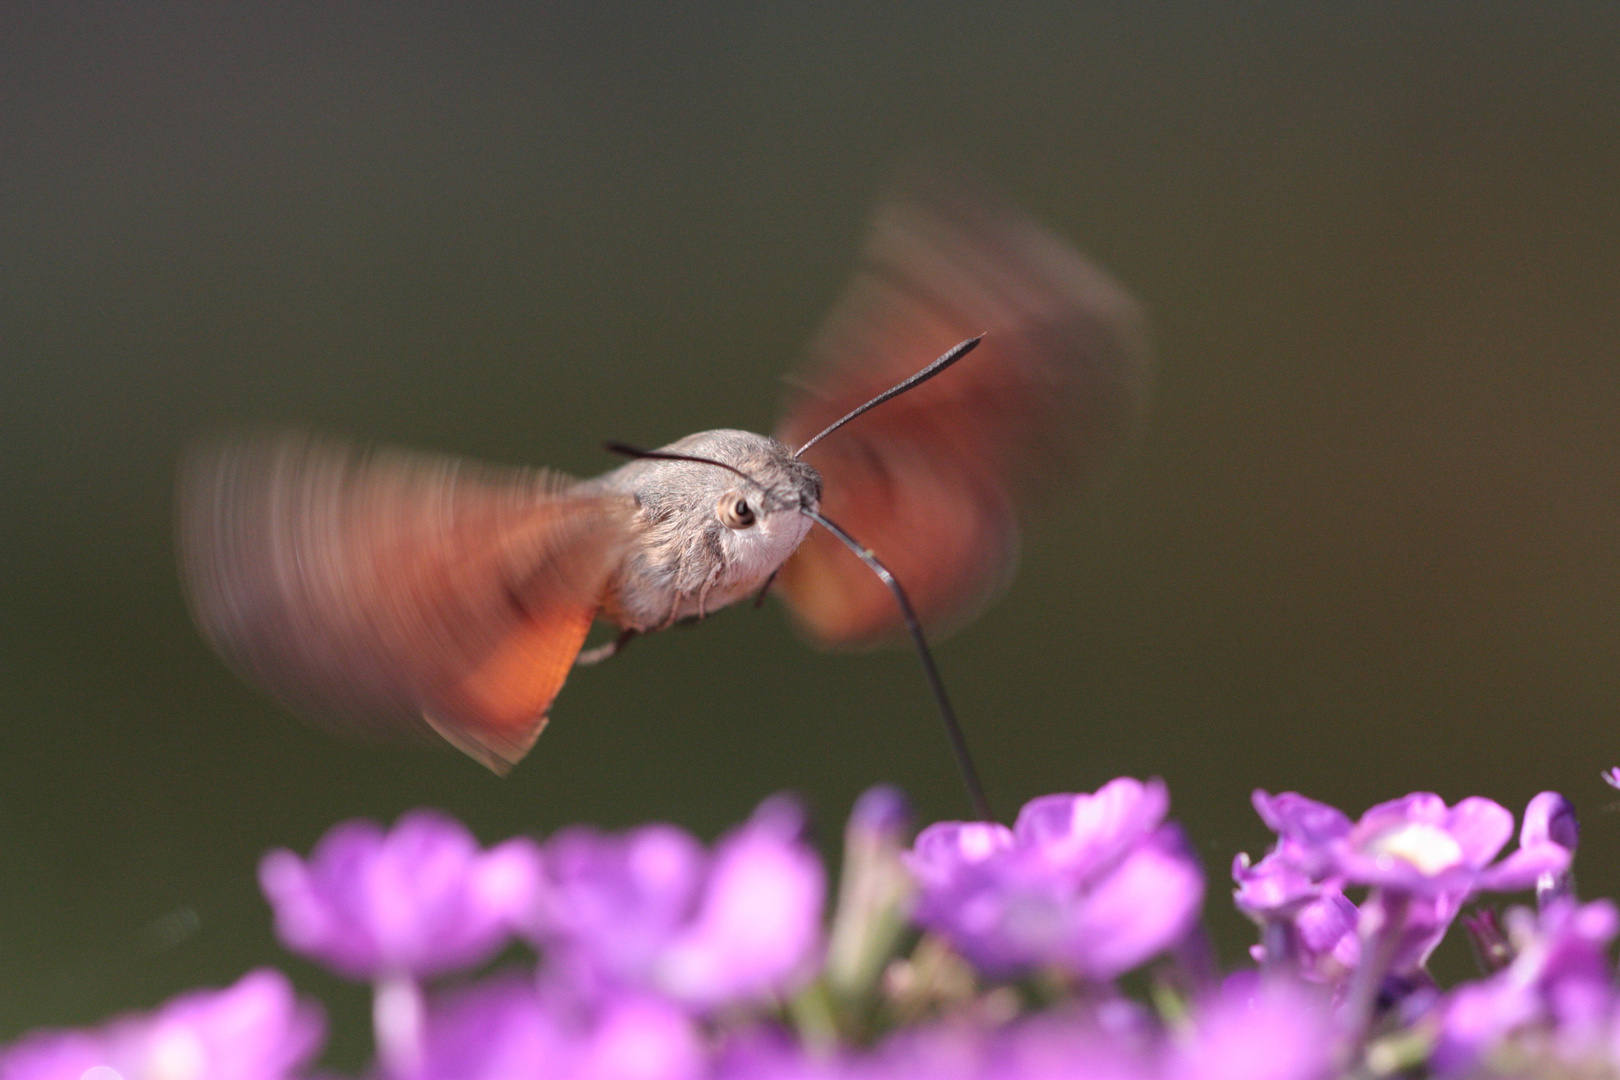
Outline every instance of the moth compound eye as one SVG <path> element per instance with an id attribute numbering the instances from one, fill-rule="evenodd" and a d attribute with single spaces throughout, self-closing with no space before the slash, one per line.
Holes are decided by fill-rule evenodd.
<path id="1" fill-rule="evenodd" d="M 738 530 L 749 528 L 755 523 L 756 517 L 753 510 L 745 498 L 734 492 L 723 496 L 717 507 L 717 515 L 722 524 L 731 529 Z"/>

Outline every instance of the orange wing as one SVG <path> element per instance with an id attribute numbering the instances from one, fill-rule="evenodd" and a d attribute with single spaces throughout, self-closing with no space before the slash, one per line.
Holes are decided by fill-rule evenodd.
<path id="1" fill-rule="evenodd" d="M 616 496 L 571 496 L 568 479 L 543 471 L 504 469 L 392 450 L 366 452 L 299 433 L 241 438 L 191 452 L 181 471 L 178 518 L 182 571 L 194 615 L 207 640 L 230 664 L 295 710 L 329 724 L 369 731 L 433 729 L 497 772 L 504 772 L 530 749 L 580 647 L 626 542 L 626 500 Z"/>
<path id="2" fill-rule="evenodd" d="M 933 380 L 877 408 L 821 442 L 806 455 L 825 479 L 824 512 L 868 547 L 895 573 L 931 634 L 946 633 L 971 619 L 1007 584 L 1017 560 L 1020 516 L 1077 473 L 1093 473 L 1132 425 L 1143 403 L 1149 367 L 1144 324 L 1134 300 L 1108 275 L 1013 209 L 959 188 L 901 195 L 879 208 L 856 275 L 812 346 L 812 364 L 776 435 L 796 447 L 833 421 L 969 337 L 985 334 L 979 348 Z M 869 644 L 892 635 L 902 625 L 892 597 L 866 568 L 830 536 L 814 529 L 777 579 L 796 614 L 816 639 L 833 646 Z"/>

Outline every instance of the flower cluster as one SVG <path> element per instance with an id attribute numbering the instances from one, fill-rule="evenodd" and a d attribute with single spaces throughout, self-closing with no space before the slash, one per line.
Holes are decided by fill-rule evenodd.
<path id="1" fill-rule="evenodd" d="M 924 829 L 906 861 L 921 888 L 916 921 L 946 938 L 962 955 L 987 974 L 1006 977 L 1054 966 L 1078 978 L 1103 981 L 1115 978 L 1184 937 L 1197 918 L 1202 903 L 1202 875 L 1175 826 L 1164 823 L 1170 801 L 1162 783 L 1121 778 L 1090 795 L 1052 795 L 1033 800 L 1022 809 L 1012 830 L 993 822 L 945 822 Z"/>
<path id="2" fill-rule="evenodd" d="M 1620 908 L 1576 898 L 1570 868 L 1579 833 L 1570 803 L 1550 791 L 1529 803 L 1512 854 L 1513 815 L 1492 801 L 1412 794 L 1351 817 L 1299 794 L 1256 792 L 1253 805 L 1277 840 L 1259 859 L 1236 857 L 1234 902 L 1261 929 L 1252 967 L 1220 977 L 1201 931 L 1204 875 L 1169 812 L 1165 785 L 1122 778 L 1091 794 L 1048 795 L 1027 803 L 1013 824 L 943 821 L 911 837 L 904 801 L 892 788 L 867 792 L 849 819 L 836 905 L 826 920 L 826 877 L 796 802 L 776 797 L 709 848 L 677 826 L 650 825 L 613 836 L 582 827 L 484 849 L 457 821 L 430 811 L 406 814 L 389 830 L 365 821 L 337 825 L 306 858 L 282 849 L 264 857 L 259 876 L 283 944 L 344 977 L 373 986 L 374 1080 L 1323 1080 L 1339 1076 L 1615 1075 L 1620 1072 L 1620 996 L 1608 949 L 1620 931 Z M 0 1053 L 0 1080 L 290 1080 L 333 1076 L 312 1064 L 324 1037 L 322 1014 L 275 971 L 254 971 L 226 990 L 188 992 L 149 1014 L 119 1018 L 96 1030 L 33 1032 Z M 1444 990 L 1427 973 L 1429 954 L 1472 902 L 1464 923 L 1483 968 L 1479 978 Z M 1483 894 L 1533 891 L 1535 907 L 1477 907 Z M 1125 994 L 1119 978 L 1145 968 L 1146 998 Z"/>

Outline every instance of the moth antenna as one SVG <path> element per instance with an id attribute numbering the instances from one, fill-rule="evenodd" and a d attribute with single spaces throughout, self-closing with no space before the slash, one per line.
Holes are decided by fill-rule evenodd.
<path id="1" fill-rule="evenodd" d="M 990 821 L 994 819 L 974 762 L 915 612 L 900 583 L 875 555 L 834 522 L 817 512 L 800 506 L 796 510 L 824 528 L 854 553 L 893 594 L 917 651 L 930 689 L 940 713 L 971 803 L 980 820 Z M 921 371 L 859 408 L 807 443 L 806 447 L 854 417 L 933 376 L 976 346 L 983 336 L 961 343 Z M 640 449 L 620 442 L 608 442 L 603 445 L 610 452 L 633 458 L 682 461 L 713 465 L 732 472 L 767 492 L 765 486 L 742 470 L 721 461 L 694 455 Z M 762 602 L 768 580 L 759 597 Z"/>
<path id="2" fill-rule="evenodd" d="M 900 609 L 907 629 L 915 645 L 928 683 L 944 722 L 957 764 L 975 812 L 982 821 L 994 820 L 975 765 L 927 643 L 920 623 L 900 583 L 878 558 L 838 525 L 816 511 L 801 508 L 800 512 L 824 528 L 853 552 L 891 591 Z M 880 397 L 851 416 L 855 415 L 885 398 Z M 897 393 L 907 385 L 902 384 L 884 397 Z M 955 351 L 958 356 L 967 350 L 959 345 Z M 966 345 L 969 349 L 980 339 L 974 339 Z M 908 383 L 915 384 L 920 376 L 914 376 Z M 925 369 L 924 376 L 933 373 Z"/>
<path id="3" fill-rule="evenodd" d="M 799 457 L 825 437 L 871 409 L 919 385 L 938 374 L 972 351 L 983 339 L 983 334 L 960 343 L 919 371 L 853 410 L 814 436 L 796 451 L 794 457 Z"/>
<path id="4" fill-rule="evenodd" d="M 762 483 L 744 471 L 727 463 L 706 457 L 671 452 L 646 450 L 616 441 L 609 441 L 602 444 L 607 451 L 623 456 L 640 459 L 683 461 L 711 465 L 727 470 L 746 480 L 768 494 L 770 490 Z"/>

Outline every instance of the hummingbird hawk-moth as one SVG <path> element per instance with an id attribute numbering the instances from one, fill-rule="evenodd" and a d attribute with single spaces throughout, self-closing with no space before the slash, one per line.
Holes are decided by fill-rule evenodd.
<path id="1" fill-rule="evenodd" d="M 773 437 L 729 429 L 698 432 L 590 480 L 391 449 L 363 449 L 303 433 L 249 434 L 191 450 L 180 471 L 178 521 L 182 575 L 201 632 L 230 665 L 299 712 L 328 723 L 374 730 L 431 729 L 499 773 L 531 749 L 572 666 L 610 656 L 622 643 L 774 588 L 812 640 L 835 648 L 867 645 L 898 635 L 906 615 L 862 559 L 881 558 L 931 636 L 969 621 L 1009 581 L 1018 551 L 1020 520 L 1062 484 L 1094 471 L 1138 415 L 1148 367 L 1139 307 L 1106 273 L 1013 209 L 959 188 L 897 194 L 878 209 L 853 279 L 818 335 Z M 962 361 L 824 439 L 810 439 L 946 350 Z M 811 523 L 824 515 L 866 546 L 860 556 Z M 581 654 L 596 621 L 618 628 L 616 641 Z"/>

